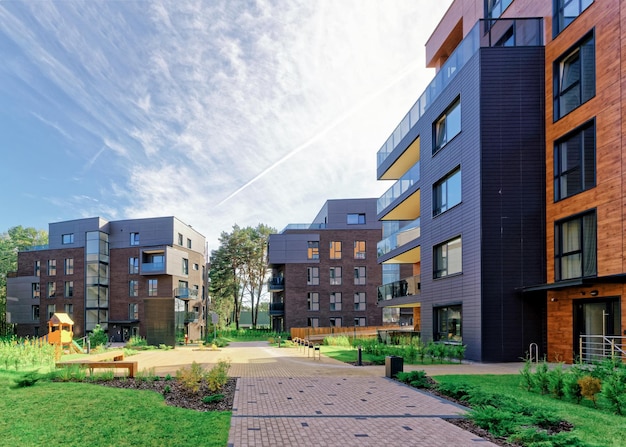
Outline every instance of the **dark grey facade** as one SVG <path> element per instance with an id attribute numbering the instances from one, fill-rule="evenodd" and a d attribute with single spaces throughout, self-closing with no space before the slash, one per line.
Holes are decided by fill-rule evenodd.
<path id="1" fill-rule="evenodd" d="M 378 302 L 381 307 L 413 304 L 418 311 L 419 327 L 423 340 L 438 339 L 440 309 L 460 309 L 460 317 L 455 318 L 454 341 L 467 345 L 466 358 L 482 361 L 515 361 L 524 356 L 531 342 L 541 343 L 543 306 L 521 297 L 519 288 L 545 280 L 544 202 L 545 198 L 544 87 L 544 49 L 542 45 L 506 47 L 481 47 L 464 64 L 379 167 L 377 176 L 381 179 L 419 137 L 420 178 L 412 187 L 379 212 L 379 218 L 384 219 L 413 195 L 420 194 L 420 236 L 379 256 L 379 262 L 400 263 L 404 252 L 420 247 L 420 255 L 414 265 L 421 273 L 420 291 L 417 295 L 400 296 Z M 458 168 L 461 177 L 460 202 L 436 215 L 433 204 L 436 185 Z M 456 100 L 460 100 L 461 130 L 442 147 L 434 151 L 437 121 Z M 461 270 L 452 274 L 436 278 L 438 245 L 461 237 Z"/>

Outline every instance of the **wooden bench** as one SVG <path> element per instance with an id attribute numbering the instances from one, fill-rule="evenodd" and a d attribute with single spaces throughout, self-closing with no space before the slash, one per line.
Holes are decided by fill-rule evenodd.
<path id="1" fill-rule="evenodd" d="M 55 363 L 56 368 L 67 367 L 77 365 L 88 368 L 90 371 L 90 375 L 93 375 L 93 369 L 127 369 L 129 377 L 133 378 L 138 370 L 138 361 L 124 361 L 124 352 L 120 350 L 118 351 L 110 351 L 102 353 L 90 355 L 82 358 Z"/>

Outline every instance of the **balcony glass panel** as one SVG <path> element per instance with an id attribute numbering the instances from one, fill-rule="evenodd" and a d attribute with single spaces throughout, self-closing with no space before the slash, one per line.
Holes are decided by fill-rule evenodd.
<path id="1" fill-rule="evenodd" d="M 407 134 L 450 83 L 456 75 L 478 50 L 481 47 L 501 46 L 502 38 L 506 33 L 512 31 L 513 39 L 507 39 L 507 46 L 538 46 L 543 45 L 542 32 L 542 18 L 520 18 L 516 19 L 480 20 L 465 37 L 446 61 L 422 94 L 377 153 L 377 164 L 379 168 Z"/>
<path id="2" fill-rule="evenodd" d="M 157 262 L 153 263 L 142 263 L 142 273 L 155 272 L 160 272 L 165 271 L 165 263 L 163 262 Z"/>
<path id="3" fill-rule="evenodd" d="M 378 287 L 378 301 L 383 301 L 418 294 L 421 292 L 421 288 L 420 275 L 416 275 L 414 276 L 408 277 L 395 282 L 383 285 Z"/>
<path id="4" fill-rule="evenodd" d="M 390 252 L 396 248 L 406 244 L 420 237 L 421 232 L 420 219 L 420 217 L 404 226 L 397 231 L 381 241 L 377 245 L 377 253 L 378 257 L 382 256 Z"/>
<path id="5" fill-rule="evenodd" d="M 272 302 L 273 303 L 270 303 L 269 313 L 273 315 L 280 314 L 284 313 L 284 303 L 282 302 Z"/>
<path id="6" fill-rule="evenodd" d="M 400 179 L 395 182 L 393 186 L 388 189 L 377 201 L 377 213 L 380 213 L 390 205 L 416 183 L 420 180 L 420 162 L 417 162 L 414 166 L 409 169 Z"/>

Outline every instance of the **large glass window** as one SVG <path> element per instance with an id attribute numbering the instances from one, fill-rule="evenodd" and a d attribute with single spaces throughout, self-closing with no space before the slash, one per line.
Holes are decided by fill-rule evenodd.
<path id="1" fill-rule="evenodd" d="M 139 295 L 139 284 L 138 280 L 130 280 L 129 283 L 129 296 L 131 296 L 135 297 Z"/>
<path id="2" fill-rule="evenodd" d="M 48 298 L 54 298 L 56 295 L 56 284 L 53 280 L 52 282 L 48 282 L 47 287 L 47 294 Z"/>
<path id="3" fill-rule="evenodd" d="M 436 216 L 448 210 L 461 202 L 461 171 L 459 166 L 457 168 L 433 186 L 433 216 Z"/>
<path id="4" fill-rule="evenodd" d="M 138 320 L 139 318 L 139 304 L 135 303 L 130 303 L 129 306 L 129 320 Z"/>
<path id="5" fill-rule="evenodd" d="M 354 284 L 357 285 L 366 285 L 366 267 L 364 266 L 359 266 L 354 268 Z"/>
<path id="6" fill-rule="evenodd" d="M 35 299 L 39 299 L 40 297 L 40 284 L 38 283 L 32 283 L 31 286 L 32 294 L 32 298 Z"/>
<path id="7" fill-rule="evenodd" d="M 341 285 L 342 283 L 342 267 L 330 267 L 330 285 Z"/>
<path id="8" fill-rule="evenodd" d="M 365 311 L 366 309 L 366 297 L 365 292 L 358 292 L 354 294 L 354 310 L 357 311 Z"/>
<path id="9" fill-rule="evenodd" d="M 560 221 L 555 224 L 555 281 L 597 275 L 597 245 L 596 222 L 596 212 L 592 211 L 569 219 Z"/>
<path id="10" fill-rule="evenodd" d="M 572 22 L 586 9 L 593 3 L 593 0 L 554 0 L 553 27 L 553 33 L 555 37 Z"/>
<path id="11" fill-rule="evenodd" d="M 365 259 L 366 257 L 366 241 L 355 241 L 354 244 L 354 259 Z"/>
<path id="12" fill-rule="evenodd" d="M 463 272 L 462 271 L 462 243 L 461 236 L 434 247 L 434 254 L 433 265 L 434 269 L 433 274 L 434 279 L 439 278 Z"/>
<path id="13" fill-rule="evenodd" d="M 307 307 L 309 311 L 319 311 L 319 293 L 315 292 L 308 292 L 307 297 Z"/>
<path id="14" fill-rule="evenodd" d="M 308 317 L 307 320 L 307 326 L 310 327 L 319 327 L 319 317 Z"/>
<path id="15" fill-rule="evenodd" d="M 433 124 L 433 154 L 447 144 L 451 140 L 461 131 L 461 109 L 460 100 L 458 97 L 452 104 Z"/>
<path id="16" fill-rule="evenodd" d="M 48 321 L 54 315 L 56 311 L 56 307 L 55 304 L 48 304 L 47 307 L 47 315 Z"/>
<path id="17" fill-rule="evenodd" d="M 491 19 L 495 19 L 500 17 L 504 10 L 511 4 L 512 0 L 486 0 L 486 17 Z"/>
<path id="18" fill-rule="evenodd" d="M 319 241 L 308 241 L 307 244 L 308 249 L 307 252 L 307 258 L 310 259 L 319 259 Z"/>
<path id="19" fill-rule="evenodd" d="M 347 224 L 350 225 L 354 225 L 365 224 L 366 222 L 366 215 L 363 213 L 349 213 L 351 214 L 347 214 Z"/>
<path id="20" fill-rule="evenodd" d="M 341 259 L 342 255 L 342 242 L 340 241 L 331 241 L 330 244 L 330 259 Z"/>
<path id="21" fill-rule="evenodd" d="M 137 257 L 130 257 L 129 260 L 129 274 L 138 274 L 139 272 L 139 258 Z"/>
<path id="22" fill-rule="evenodd" d="M 73 317 L 73 304 L 72 304 L 66 303 L 68 304 L 64 304 L 64 312 L 70 316 L 71 317 Z"/>
<path id="23" fill-rule="evenodd" d="M 50 259 L 49 261 L 48 259 L 47 265 L 48 275 L 51 276 L 55 276 L 56 274 L 56 260 L 54 259 Z"/>
<path id="24" fill-rule="evenodd" d="M 340 311 L 342 308 L 342 296 L 341 292 L 331 292 L 330 295 L 330 310 L 333 311 Z"/>
<path id="25" fill-rule="evenodd" d="M 131 232 L 130 235 L 130 245 L 133 246 L 138 246 L 140 243 L 140 234 L 137 232 Z"/>
<path id="26" fill-rule="evenodd" d="M 64 295 L 66 298 L 70 298 L 73 297 L 74 282 L 72 281 L 65 281 L 64 284 Z"/>
<path id="27" fill-rule="evenodd" d="M 555 62 L 554 67 L 554 121 L 558 120 L 590 99 L 595 96 L 595 45 L 593 33 L 586 37 L 572 49 Z"/>
<path id="28" fill-rule="evenodd" d="M 307 267 L 307 285 L 319 285 L 319 268 L 317 267 Z"/>
<path id="29" fill-rule="evenodd" d="M 554 154 L 554 200 L 557 201 L 591 188 L 595 186 L 596 157 L 595 152 L 595 123 L 593 122 L 576 130 L 555 143 Z"/>
<path id="30" fill-rule="evenodd" d="M 35 305 L 31 306 L 31 314 L 32 320 L 39 320 L 40 318 L 40 306 L 38 305 Z"/>
<path id="31" fill-rule="evenodd" d="M 38 259 L 37 261 L 34 261 L 34 276 L 40 276 L 41 268 L 41 263 Z"/>
<path id="32" fill-rule="evenodd" d="M 462 305 L 451 305 L 453 306 L 438 307 L 434 308 L 433 313 L 435 321 L 434 324 L 435 329 L 434 338 L 439 341 L 462 342 Z"/>
<path id="33" fill-rule="evenodd" d="M 184 275 L 188 275 L 189 261 L 188 259 L 184 258 L 182 260 L 182 274 Z"/>
<path id="34" fill-rule="evenodd" d="M 62 237 L 62 244 L 64 245 L 69 244 L 73 244 L 74 242 L 74 234 L 72 233 L 68 234 L 63 234 Z"/>

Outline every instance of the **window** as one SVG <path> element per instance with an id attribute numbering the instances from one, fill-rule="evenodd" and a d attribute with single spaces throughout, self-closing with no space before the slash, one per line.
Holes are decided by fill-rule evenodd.
<path id="1" fill-rule="evenodd" d="M 129 283 L 129 296 L 136 297 L 140 294 L 138 292 L 139 288 L 139 284 L 138 280 L 130 280 Z"/>
<path id="2" fill-rule="evenodd" d="M 311 317 L 307 318 L 307 326 L 310 327 L 319 327 L 319 317 Z"/>
<path id="3" fill-rule="evenodd" d="M 555 223 L 555 280 L 557 281 L 596 275 L 597 240 L 596 229 L 596 214 L 595 211 L 588 213 Z"/>
<path id="4" fill-rule="evenodd" d="M 74 262 L 73 258 L 66 258 L 64 261 L 64 274 L 67 275 L 73 275 L 74 273 Z"/>
<path id="5" fill-rule="evenodd" d="M 307 309 L 310 311 L 319 311 L 319 294 L 316 292 L 309 292 L 307 295 Z"/>
<path id="6" fill-rule="evenodd" d="M 56 283 L 54 282 L 48 282 L 47 287 L 47 294 L 48 298 L 54 298 L 56 294 Z"/>
<path id="7" fill-rule="evenodd" d="M 555 38 L 557 35 L 571 23 L 586 9 L 593 3 L 593 0 L 555 0 L 554 4 L 553 25 L 553 33 Z"/>
<path id="8" fill-rule="evenodd" d="M 39 261 L 34 261 L 34 276 L 40 277 L 41 266 L 41 262 Z"/>
<path id="9" fill-rule="evenodd" d="M 129 260 L 129 274 L 138 274 L 139 272 L 139 258 L 137 257 L 130 257 Z"/>
<path id="10" fill-rule="evenodd" d="M 342 323 L 342 321 L 341 317 L 331 317 L 329 320 L 329 325 L 332 327 L 341 327 Z"/>
<path id="11" fill-rule="evenodd" d="M 366 318 L 364 317 L 358 317 L 354 318 L 354 326 L 366 326 Z"/>
<path id="12" fill-rule="evenodd" d="M 178 245 L 182 246 L 183 244 L 183 235 L 180 233 L 178 233 Z"/>
<path id="13" fill-rule="evenodd" d="M 319 259 L 319 241 L 308 241 L 307 243 L 308 247 L 307 256 L 308 259 Z"/>
<path id="14" fill-rule="evenodd" d="M 56 260 L 54 259 L 50 259 L 52 260 L 48 260 L 47 265 L 48 271 L 48 275 L 51 276 L 55 276 L 56 274 Z"/>
<path id="15" fill-rule="evenodd" d="M 354 268 L 354 284 L 357 285 L 366 285 L 366 267 L 362 266 L 359 266 Z"/>
<path id="16" fill-rule="evenodd" d="M 156 279 L 149 279 L 148 282 L 148 296 L 157 296 L 158 294 L 158 280 Z"/>
<path id="17" fill-rule="evenodd" d="M 435 328 L 434 339 L 438 341 L 443 341 L 462 342 L 462 305 L 452 305 L 454 306 L 438 307 L 434 308 L 433 313 L 435 321 L 434 328 Z"/>
<path id="18" fill-rule="evenodd" d="M 32 320 L 39 320 L 40 316 L 40 312 L 39 309 L 40 309 L 39 305 L 35 305 L 31 306 L 31 314 Z"/>
<path id="19" fill-rule="evenodd" d="M 366 257 L 366 241 L 355 241 L 354 244 L 354 259 L 365 259 Z"/>
<path id="20" fill-rule="evenodd" d="M 32 283 L 31 286 L 32 295 L 32 299 L 39 299 L 40 297 L 40 284 L 38 283 Z"/>
<path id="21" fill-rule="evenodd" d="M 340 311 L 342 307 L 342 296 L 341 292 L 331 292 L 330 295 L 330 310 L 333 311 Z"/>
<path id="22" fill-rule="evenodd" d="M 330 244 L 330 259 L 341 259 L 342 255 L 342 242 L 340 241 L 331 241 Z"/>
<path id="23" fill-rule="evenodd" d="M 330 267 L 330 284 L 333 285 L 341 285 L 342 281 L 342 267 Z"/>
<path id="24" fill-rule="evenodd" d="M 575 47 L 554 63 L 554 121 L 556 121 L 590 99 L 595 96 L 595 46 L 593 33 L 588 36 Z"/>
<path id="25" fill-rule="evenodd" d="M 187 248 L 190 249 L 192 248 L 192 243 L 191 239 L 187 238 Z"/>
<path id="26" fill-rule="evenodd" d="M 555 143 L 554 154 L 554 200 L 557 201 L 591 188 L 595 186 L 595 123 L 593 122 L 573 132 Z"/>
<path id="27" fill-rule="evenodd" d="M 199 264 L 195 263 L 193 265 L 193 269 L 194 271 L 198 271 L 199 269 Z"/>
<path id="28" fill-rule="evenodd" d="M 71 317 L 73 317 L 73 304 L 65 304 L 64 307 L 64 312 L 70 316 Z"/>
<path id="29" fill-rule="evenodd" d="M 486 4 L 487 12 L 486 17 L 490 19 L 495 19 L 501 16 L 504 10 L 511 4 L 512 0 L 486 0 Z"/>
<path id="30" fill-rule="evenodd" d="M 437 119 L 433 125 L 433 153 L 437 152 L 457 135 L 461 130 L 461 111 L 460 100 L 458 97 L 449 108 Z"/>
<path id="31" fill-rule="evenodd" d="M 138 246 L 140 242 L 140 234 L 137 232 L 131 232 L 130 235 L 130 245 L 133 246 Z"/>
<path id="32" fill-rule="evenodd" d="M 63 234 L 62 237 L 62 243 L 63 245 L 68 244 L 73 244 L 74 242 L 74 234 L 72 233 L 70 234 Z"/>
<path id="33" fill-rule="evenodd" d="M 433 278 L 440 278 L 462 272 L 462 245 L 461 236 L 434 247 L 434 267 Z"/>
<path id="34" fill-rule="evenodd" d="M 48 304 L 47 307 L 47 316 L 48 320 L 54 315 L 56 311 L 56 307 L 55 304 Z"/>
<path id="35" fill-rule="evenodd" d="M 185 258 L 183 258 L 182 261 L 182 274 L 184 275 L 188 275 L 188 270 L 189 260 Z"/>
<path id="36" fill-rule="evenodd" d="M 319 285 L 319 268 L 317 267 L 307 267 L 307 285 Z"/>
<path id="37" fill-rule="evenodd" d="M 350 225 L 361 225 L 366 223 L 366 215 L 363 213 L 349 213 L 351 214 L 347 214 L 347 224 Z"/>
<path id="38" fill-rule="evenodd" d="M 66 298 L 70 298 L 73 297 L 73 287 L 74 289 L 73 281 L 65 281 L 64 284 L 64 295 Z"/>
<path id="39" fill-rule="evenodd" d="M 357 311 L 365 311 L 366 309 L 366 299 L 365 292 L 358 292 L 354 294 L 354 310 Z"/>
<path id="40" fill-rule="evenodd" d="M 139 305 L 136 303 L 130 303 L 129 306 L 129 320 L 138 320 L 139 318 Z"/>
<path id="41" fill-rule="evenodd" d="M 458 167 L 441 180 L 434 184 L 433 189 L 433 216 L 436 216 L 448 210 L 461 202 L 461 172 L 460 167 Z"/>

